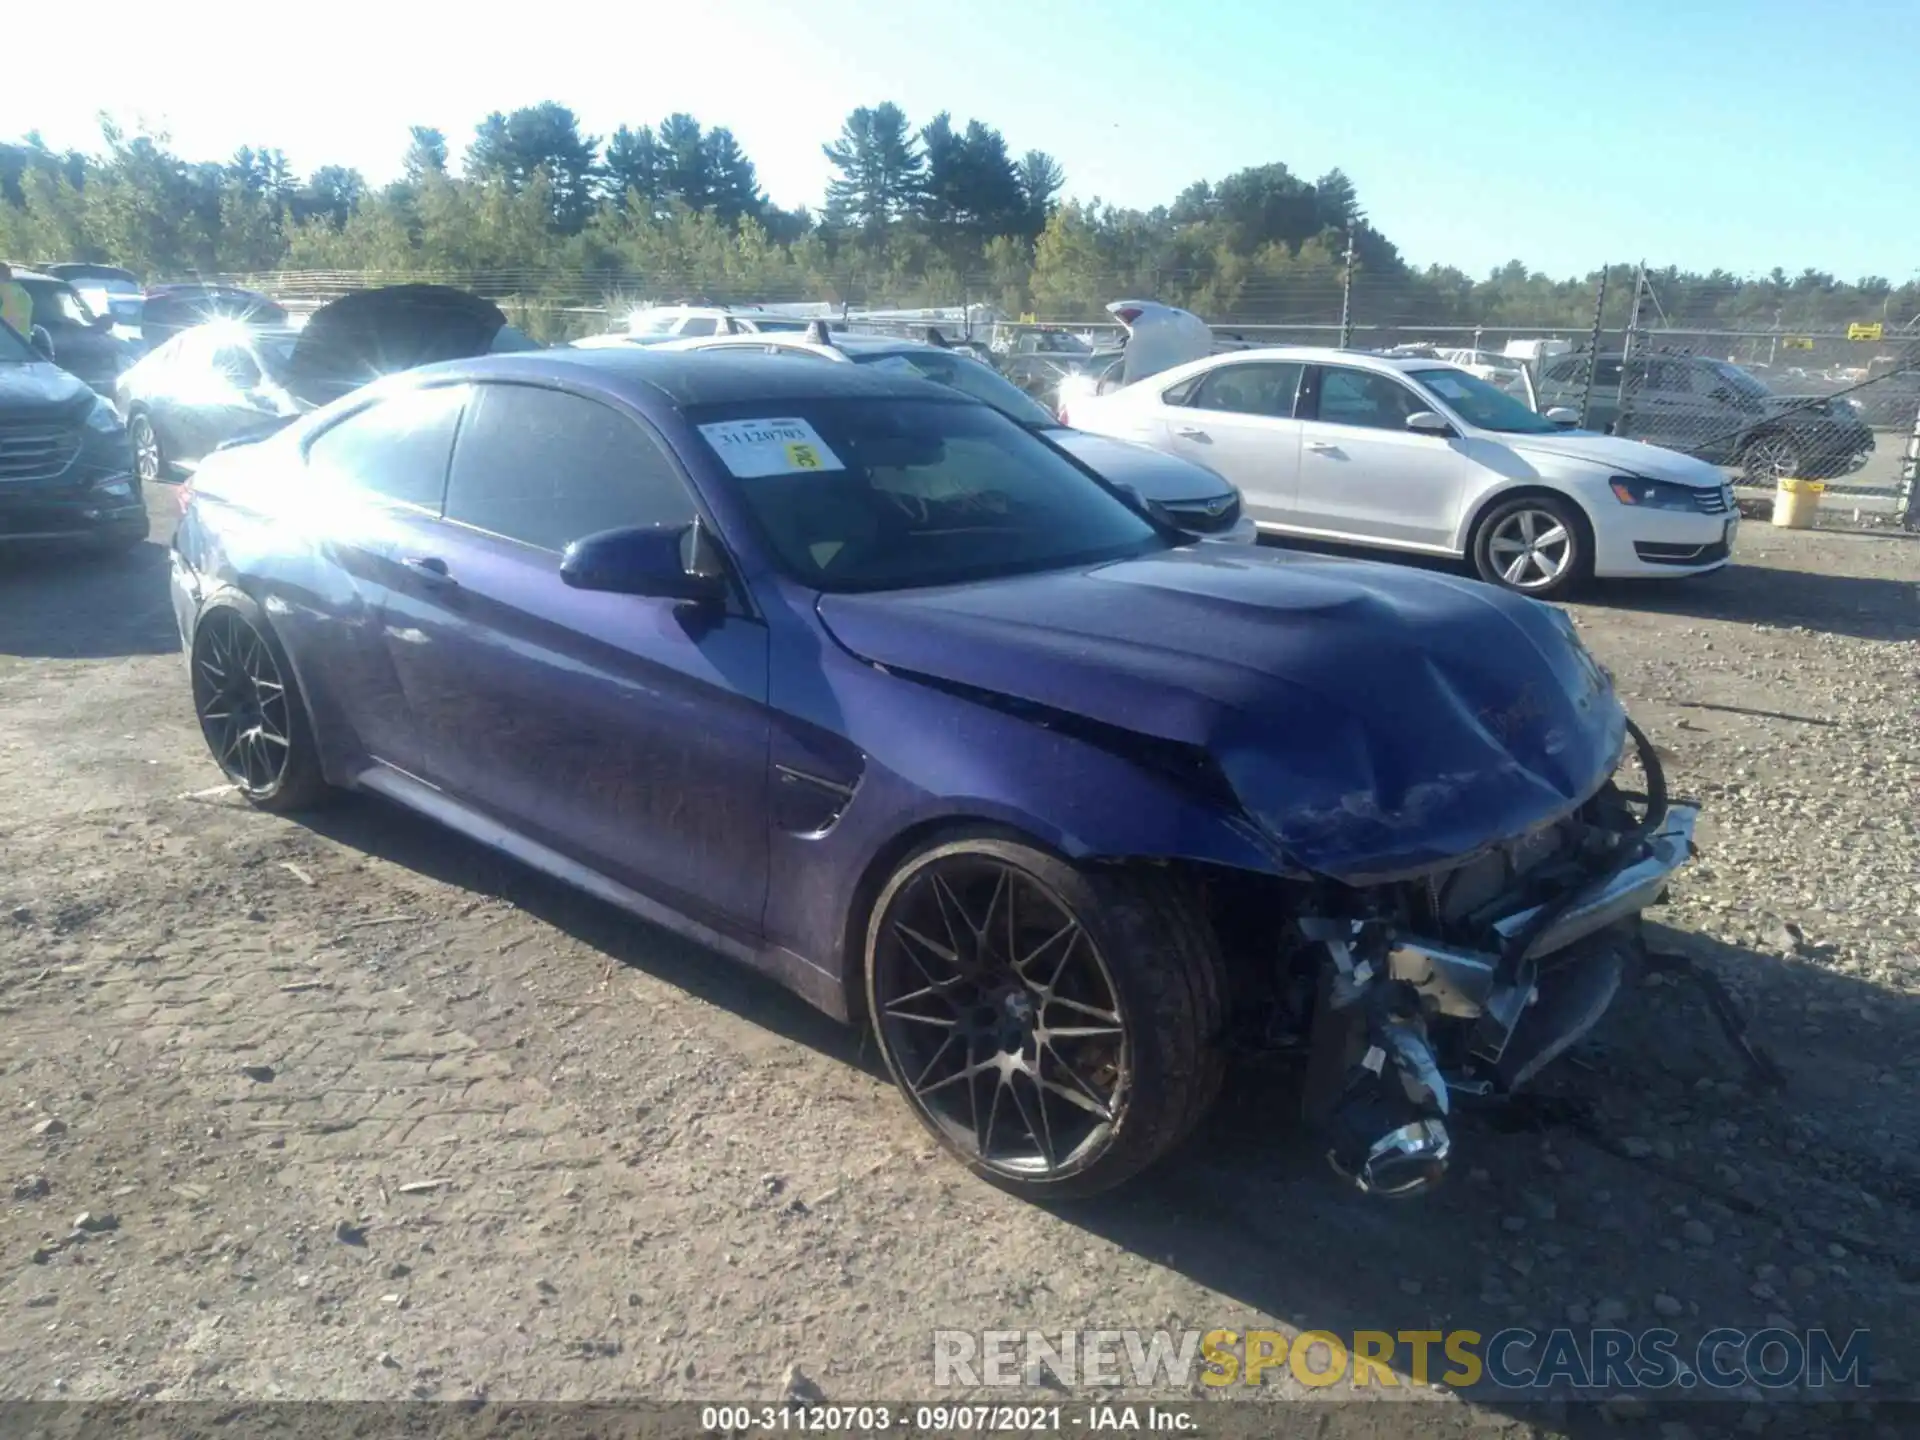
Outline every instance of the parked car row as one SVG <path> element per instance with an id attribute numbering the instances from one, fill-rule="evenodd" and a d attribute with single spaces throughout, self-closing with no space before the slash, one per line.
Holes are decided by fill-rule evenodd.
<path id="1" fill-rule="evenodd" d="M 208 751 L 240 796 L 269 811 L 306 807 L 343 788 L 380 795 L 773 977 L 831 1016 L 868 1026 L 907 1103 L 932 1136 L 980 1176 L 1041 1200 L 1111 1189 L 1168 1154 L 1207 1113 L 1232 1048 L 1280 1049 L 1309 1058 L 1300 1103 L 1336 1171 L 1366 1194 L 1418 1194 L 1446 1170 L 1456 1105 L 1521 1090 L 1603 1013 L 1640 944 L 1633 922 L 1689 857 L 1695 810 L 1669 801 L 1659 760 L 1560 610 L 1462 577 L 1262 547 L 1197 542 L 1153 486 L 1194 464 L 1059 429 L 989 371 L 948 350 L 817 333 L 747 343 L 570 347 L 433 362 L 372 382 L 203 456 L 172 544 L 171 595 Z M 1143 418 L 1151 449 L 1206 431 L 1327 459 L 1357 488 L 1407 468 L 1452 485 L 1436 455 L 1465 454 L 1501 485 L 1498 465 L 1613 471 L 1647 448 L 1501 428 L 1508 398 L 1450 367 L 1398 368 L 1336 352 L 1256 352 L 1153 369 L 1088 412 Z M 1656 507 L 1688 477 L 1608 498 L 1581 476 L 1576 504 Z M 1135 327 L 1128 361 L 1191 329 L 1176 316 Z M 1513 526 L 1516 543 L 1537 560 L 1547 539 Z M 1241 473 L 1254 494 L 1275 490 L 1256 463 Z M 286 359 L 290 379 L 322 311 Z"/>

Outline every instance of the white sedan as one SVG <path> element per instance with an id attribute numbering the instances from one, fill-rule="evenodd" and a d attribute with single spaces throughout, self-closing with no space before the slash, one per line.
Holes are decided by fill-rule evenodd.
<path id="1" fill-rule="evenodd" d="M 1101 396 L 1073 396 L 1062 419 L 1076 428 L 1139 442 L 1206 465 L 1234 484 L 1263 532 L 1470 559 L 1483 579 L 1539 597 L 1561 596 L 1588 576 L 1637 577 L 1701 574 L 1727 565 L 1739 523 L 1731 489 L 1717 468 L 1671 450 L 1563 427 L 1483 380 L 1433 359 L 1398 358 L 1334 349 L 1283 347 L 1216 355 L 1176 366 Z"/>

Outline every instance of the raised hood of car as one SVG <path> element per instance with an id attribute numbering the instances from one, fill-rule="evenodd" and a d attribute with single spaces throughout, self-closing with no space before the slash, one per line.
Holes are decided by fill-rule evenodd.
<path id="1" fill-rule="evenodd" d="M 1086 721 L 1205 754 L 1288 868 L 1358 884 L 1426 870 L 1522 835 L 1579 805 L 1607 780 L 1624 746 L 1624 714 L 1605 679 L 1548 606 L 1464 579 L 1390 566 L 1274 552 L 1219 554 L 1189 548 L 1092 568 L 938 589 L 822 596 L 818 610 L 827 628 L 851 653 L 902 675 L 1028 705 Z"/>
<path id="2" fill-rule="evenodd" d="M 352 293 L 316 310 L 301 331 L 287 366 L 285 388 L 296 397 L 320 405 L 380 376 L 446 360 L 464 359 L 483 354 L 507 323 L 504 313 L 488 300 L 451 287 L 413 283 Z"/>
<path id="3" fill-rule="evenodd" d="M 1518 434 L 1499 437 L 1511 448 L 1523 455 L 1552 457 L 1593 463 L 1623 474 L 1712 488 L 1725 484 L 1725 475 L 1713 465 L 1680 452 L 1645 443 L 1590 431 L 1564 431 L 1538 435 Z"/>

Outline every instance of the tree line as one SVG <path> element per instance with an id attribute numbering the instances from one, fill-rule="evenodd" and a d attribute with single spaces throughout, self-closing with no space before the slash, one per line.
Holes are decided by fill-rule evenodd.
<path id="1" fill-rule="evenodd" d="M 197 276 L 258 277 L 291 270 L 349 272 L 376 280 L 440 277 L 533 306 L 698 294 L 724 302 L 810 300 L 905 306 L 978 302 L 1061 320 L 1097 319 L 1112 298 L 1156 297 L 1229 324 L 1324 324 L 1339 317 L 1347 276 L 1357 325 L 1586 328 L 1601 272 L 1554 278 L 1515 260 L 1481 277 L 1444 265 L 1413 267 L 1367 217 L 1352 181 L 1337 168 L 1309 181 L 1278 161 L 1189 186 L 1167 204 L 1144 210 L 1062 199 L 1066 178 L 1054 157 L 1035 148 L 1016 155 L 998 128 L 942 113 L 916 127 L 894 102 L 856 108 L 824 150 L 833 172 L 818 211 L 771 204 L 734 133 L 684 114 L 591 136 L 568 107 L 548 102 L 484 117 L 454 164 L 447 136 L 429 127 L 412 127 L 399 179 L 376 188 L 356 170 L 329 164 L 299 178 L 277 148 L 244 146 L 225 162 L 192 162 L 175 153 L 164 135 L 125 132 L 104 119 L 98 152 L 54 151 L 33 134 L 0 148 L 0 254 L 16 261 L 83 259 L 123 265 L 153 281 Z M 1647 323 L 1706 329 L 1829 329 L 1862 320 L 1902 324 L 1920 314 L 1920 285 L 1867 276 L 1850 282 L 1816 270 L 1754 278 L 1666 269 L 1649 275 Z M 1624 324 L 1632 270 L 1611 268 L 1606 324 Z"/>

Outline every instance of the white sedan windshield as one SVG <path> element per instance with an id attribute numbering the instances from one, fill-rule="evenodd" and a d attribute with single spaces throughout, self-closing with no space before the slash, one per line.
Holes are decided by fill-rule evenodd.
<path id="1" fill-rule="evenodd" d="M 1476 428 L 1503 433 L 1550 433 L 1560 428 L 1496 386 L 1464 371 L 1448 367 L 1407 371 L 1408 378 L 1429 393 L 1437 397 Z"/>

